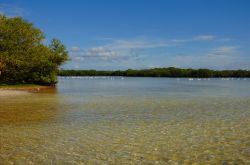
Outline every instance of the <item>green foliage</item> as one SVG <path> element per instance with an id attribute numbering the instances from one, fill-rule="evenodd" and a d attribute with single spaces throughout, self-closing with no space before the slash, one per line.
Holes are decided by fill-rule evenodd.
<path id="1" fill-rule="evenodd" d="M 52 39 L 51 44 L 49 46 L 50 50 L 52 50 L 53 54 L 50 58 L 50 60 L 58 65 L 61 65 L 64 61 L 68 60 L 68 52 L 66 51 L 66 47 L 62 44 L 60 40 L 56 39 Z"/>
<path id="2" fill-rule="evenodd" d="M 250 71 L 246 70 L 226 70 L 220 71 L 205 69 L 196 69 L 198 70 L 192 69 L 183 69 L 171 67 L 169 68 L 158 68 L 142 70 L 134 70 L 130 69 L 123 71 L 106 71 L 86 70 L 61 70 L 59 73 L 60 76 L 116 76 L 145 77 L 191 77 L 201 78 L 222 77 L 250 77 Z"/>
<path id="3" fill-rule="evenodd" d="M 11 83 L 15 82 L 24 83 L 32 83 L 43 84 L 48 85 L 56 83 L 56 78 L 59 66 L 68 59 L 68 53 L 64 45 L 62 45 L 60 41 L 54 38 L 49 46 L 43 45 L 43 40 L 45 39 L 44 35 L 40 29 L 36 28 L 30 23 L 20 17 L 9 18 L 0 14 L 0 83 Z"/>

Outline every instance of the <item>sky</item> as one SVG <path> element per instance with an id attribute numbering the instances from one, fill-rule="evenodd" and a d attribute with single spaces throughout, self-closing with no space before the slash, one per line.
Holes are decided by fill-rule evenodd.
<path id="1" fill-rule="evenodd" d="M 76 0 L 72 1 L 60 0 L 44 0 L 40 1 L 30 0 L 0 0 L 0 13 L 10 17 L 17 16 L 21 16 L 31 22 L 45 33 L 46 37 L 45 43 L 48 44 L 52 38 L 59 38 L 66 46 L 70 56 L 70 61 L 66 62 L 62 67 L 64 69 L 85 69 L 108 70 L 142 69 L 160 67 L 202 68 L 217 69 L 250 69 L 250 0 L 104 0 Z"/>

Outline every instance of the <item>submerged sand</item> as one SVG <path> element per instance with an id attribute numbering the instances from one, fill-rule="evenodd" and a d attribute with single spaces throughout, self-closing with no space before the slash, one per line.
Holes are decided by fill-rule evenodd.
<path id="1" fill-rule="evenodd" d="M 0 89 L 0 97 L 5 97 L 16 96 L 29 94 L 29 92 L 25 91 L 16 90 L 12 90 Z"/>
<path id="2" fill-rule="evenodd" d="M 43 86 L 35 85 L 33 86 L 11 86 L 1 87 L 0 85 L 0 97 L 4 97 L 15 96 L 24 95 L 36 92 L 55 90 L 55 87 L 51 86 Z"/>

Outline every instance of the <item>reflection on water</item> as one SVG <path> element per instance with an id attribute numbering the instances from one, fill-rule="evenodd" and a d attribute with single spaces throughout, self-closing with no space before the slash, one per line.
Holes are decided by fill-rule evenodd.
<path id="1" fill-rule="evenodd" d="M 250 164 L 250 80 L 225 81 L 220 80 L 200 81 L 194 81 L 171 79 L 137 78 L 114 78 L 92 79 L 83 78 L 81 79 L 60 79 L 57 93 L 36 93 L 29 95 L 10 98 L 0 98 L 0 148 L 0 163 L 5 164 L 98 164 L 191 164 Z"/>

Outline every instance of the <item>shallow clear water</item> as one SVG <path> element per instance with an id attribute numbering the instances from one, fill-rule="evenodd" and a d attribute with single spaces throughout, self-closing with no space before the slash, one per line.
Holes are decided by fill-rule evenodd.
<path id="1" fill-rule="evenodd" d="M 0 98 L 0 164 L 56 164 L 60 165 L 67 164 L 172 164 L 250 164 L 250 79 L 236 79 L 224 80 L 220 79 L 200 80 L 195 79 L 191 81 L 187 79 L 161 78 L 141 78 L 101 77 L 97 78 L 89 77 L 80 78 L 59 78 L 57 89 L 49 91 L 7 98 Z"/>

